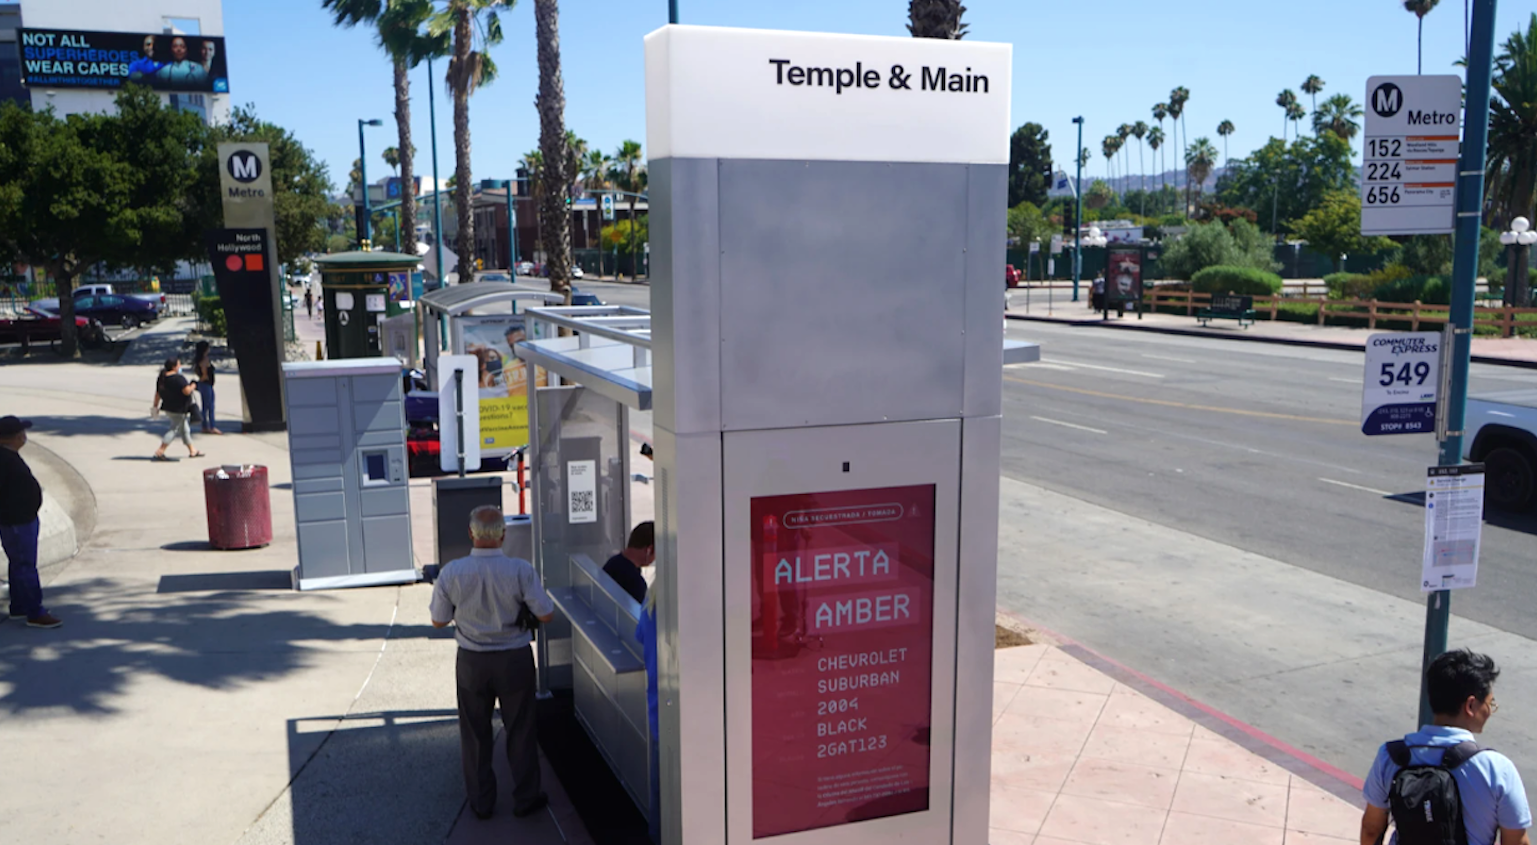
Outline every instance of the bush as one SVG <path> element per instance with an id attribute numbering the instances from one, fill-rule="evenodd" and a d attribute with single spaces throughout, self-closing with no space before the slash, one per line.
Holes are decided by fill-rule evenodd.
<path id="1" fill-rule="evenodd" d="M 225 337 L 227 333 L 227 324 L 225 312 L 220 297 L 216 296 L 208 297 L 195 297 L 195 305 L 200 321 L 205 327 L 208 334 L 217 337 Z"/>
<path id="2" fill-rule="evenodd" d="M 1165 277 L 1179 279 L 1192 279 L 1200 270 L 1214 266 L 1247 267 L 1267 271 L 1276 269 L 1268 237 L 1245 219 L 1240 218 L 1227 225 L 1217 222 L 1194 225 L 1183 237 L 1168 244 L 1160 261 L 1160 266 Z"/>
<path id="3" fill-rule="evenodd" d="M 1409 303 L 1419 301 L 1425 304 L 1442 305 L 1450 305 L 1451 286 L 1445 278 L 1438 276 L 1411 276 L 1389 281 L 1377 287 L 1373 293 L 1373 298 L 1388 302 Z"/>
<path id="4" fill-rule="evenodd" d="M 1329 274 L 1324 277 L 1329 299 L 1338 300 L 1355 300 L 1371 298 L 1374 291 L 1380 282 L 1367 275 L 1341 272 Z"/>
<path id="5" fill-rule="evenodd" d="M 1250 267 L 1219 265 L 1205 268 L 1194 274 L 1191 279 L 1192 291 L 1208 293 L 1230 293 L 1254 296 L 1267 296 L 1280 293 L 1283 280 L 1276 274 Z"/>

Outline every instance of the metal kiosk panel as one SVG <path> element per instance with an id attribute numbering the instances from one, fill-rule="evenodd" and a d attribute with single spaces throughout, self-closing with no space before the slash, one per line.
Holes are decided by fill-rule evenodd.
<path id="1" fill-rule="evenodd" d="M 405 583 L 418 580 L 412 556 L 400 363 L 392 358 L 285 363 L 289 442 L 299 559 L 293 575 L 296 588 L 303 590 Z"/>

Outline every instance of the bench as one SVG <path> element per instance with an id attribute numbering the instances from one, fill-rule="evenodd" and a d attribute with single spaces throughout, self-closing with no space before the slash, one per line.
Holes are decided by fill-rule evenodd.
<path id="1" fill-rule="evenodd" d="M 1237 321 L 1243 329 L 1254 323 L 1256 315 L 1254 310 L 1252 297 L 1227 294 L 1214 294 L 1208 306 L 1196 312 L 1196 317 L 1202 327 L 1207 327 L 1210 321 L 1216 319 L 1232 319 Z"/>

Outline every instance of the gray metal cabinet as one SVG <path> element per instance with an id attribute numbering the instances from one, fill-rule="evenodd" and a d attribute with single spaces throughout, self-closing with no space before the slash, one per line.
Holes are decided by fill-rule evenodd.
<path id="1" fill-rule="evenodd" d="M 299 556 L 293 583 L 301 590 L 407 583 L 418 580 L 412 554 L 405 434 L 400 365 L 393 357 L 285 363 L 289 441 Z"/>

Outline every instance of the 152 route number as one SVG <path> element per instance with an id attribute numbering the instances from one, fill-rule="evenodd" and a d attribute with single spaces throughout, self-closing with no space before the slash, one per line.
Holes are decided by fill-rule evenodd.
<path id="1" fill-rule="evenodd" d="M 1396 382 L 1406 386 L 1413 385 L 1423 385 L 1430 374 L 1431 366 L 1426 362 L 1422 361 L 1411 365 L 1407 362 L 1396 368 L 1392 363 L 1382 363 L 1379 378 L 1379 385 L 1385 387 L 1391 386 Z"/>
<path id="2" fill-rule="evenodd" d="M 1403 144 L 1401 138 L 1372 138 L 1367 140 L 1367 157 L 1372 158 L 1398 158 L 1402 156 L 1402 148 Z"/>
<path id="3" fill-rule="evenodd" d="M 1395 204 L 1402 200 L 1398 186 L 1368 187 L 1366 194 L 1366 204 L 1371 205 L 1380 205 Z"/>

